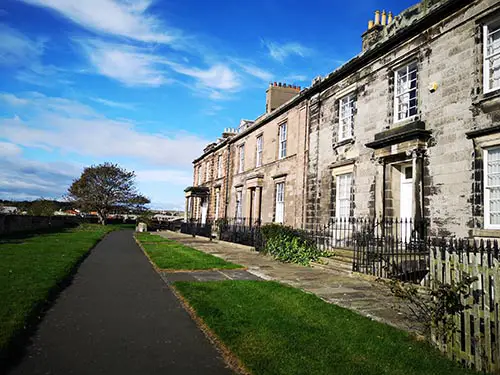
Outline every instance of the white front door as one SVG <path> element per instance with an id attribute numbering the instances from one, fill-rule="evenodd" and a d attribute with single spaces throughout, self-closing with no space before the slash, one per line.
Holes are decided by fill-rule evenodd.
<path id="1" fill-rule="evenodd" d="M 202 200 L 201 211 L 201 224 L 206 224 L 208 208 L 208 200 L 207 198 L 203 198 Z"/>
<path id="2" fill-rule="evenodd" d="M 411 224 L 404 224 L 406 219 L 408 223 L 412 218 L 413 214 L 412 210 L 413 204 L 413 181 L 412 177 L 413 171 L 411 164 L 407 166 L 402 166 L 401 171 L 401 177 L 400 200 L 400 219 L 402 220 L 401 227 L 401 233 L 402 239 L 409 239 L 411 234 Z"/>

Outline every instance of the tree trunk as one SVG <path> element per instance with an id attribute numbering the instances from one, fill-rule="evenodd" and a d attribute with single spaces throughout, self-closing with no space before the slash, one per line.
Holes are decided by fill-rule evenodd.
<path id="1" fill-rule="evenodd" d="M 106 225 L 106 216 L 107 216 L 105 211 L 97 211 L 98 221 L 99 219 L 99 224 L 104 225 Z"/>

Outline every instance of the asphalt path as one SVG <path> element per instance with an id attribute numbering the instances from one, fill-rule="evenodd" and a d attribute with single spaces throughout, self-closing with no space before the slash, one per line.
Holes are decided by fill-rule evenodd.
<path id="1" fill-rule="evenodd" d="M 111 232 L 97 245 L 82 264 L 69 287 L 64 290 L 42 321 L 19 365 L 11 370 L 9 374 L 52 374 L 56 375 L 83 374 L 87 375 L 108 374 L 136 374 L 140 375 L 153 374 L 231 374 L 221 357 L 180 304 L 175 296 L 152 267 L 133 239 L 131 231 Z"/>

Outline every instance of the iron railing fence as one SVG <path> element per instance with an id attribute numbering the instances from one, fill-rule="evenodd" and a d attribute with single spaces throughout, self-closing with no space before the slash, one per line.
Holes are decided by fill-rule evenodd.
<path id="1" fill-rule="evenodd" d="M 407 281 L 416 282 L 421 282 L 429 270 L 429 249 L 427 245 L 427 223 L 423 221 L 416 222 L 410 219 L 382 218 L 333 218 L 325 225 L 319 225 L 300 232 L 313 243 L 318 251 L 335 253 L 339 249 L 352 251 L 353 270 L 359 272 L 383 278 L 396 278 Z M 265 248 L 265 240 L 262 234 L 260 221 L 249 218 L 231 218 L 227 219 L 219 219 L 214 222 L 208 221 L 203 224 L 199 221 L 190 221 L 181 225 L 181 233 L 204 236 L 209 238 L 217 233 L 220 240 L 252 246 L 259 250 Z"/>
<path id="2" fill-rule="evenodd" d="M 416 222 L 410 219 L 383 218 L 385 219 L 363 219 L 356 222 L 356 226 L 353 232 L 354 255 L 353 262 L 353 270 L 359 272 L 387 279 L 393 278 L 414 283 L 421 283 L 429 272 L 429 253 L 427 231 L 427 222 L 423 220 Z"/>
<path id="3" fill-rule="evenodd" d="M 191 221 L 181 223 L 180 232 L 184 234 L 190 234 L 194 236 L 198 235 L 203 237 L 212 238 L 213 222 L 208 220 L 203 223 L 200 221 L 191 220 Z"/>
<path id="4" fill-rule="evenodd" d="M 249 218 L 230 218 L 228 219 L 220 219 L 216 221 L 217 230 L 219 234 L 219 239 L 225 241 L 242 244 L 242 245 L 253 246 L 259 252 L 264 246 L 260 220 L 256 220 Z"/>

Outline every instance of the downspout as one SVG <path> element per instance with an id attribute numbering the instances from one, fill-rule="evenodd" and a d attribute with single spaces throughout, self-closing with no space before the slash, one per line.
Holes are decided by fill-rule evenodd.
<path id="1" fill-rule="evenodd" d="M 302 206 L 302 222 L 301 224 L 303 229 L 306 229 L 307 199 L 307 188 L 308 178 L 307 180 L 308 172 L 309 150 L 309 101 L 310 100 L 306 99 L 305 123 L 304 142 L 303 173 Z"/>
<path id="2" fill-rule="evenodd" d="M 229 200 L 230 173 L 231 155 L 231 145 L 228 141 L 227 161 L 226 176 L 225 197 L 224 219 L 227 220 L 227 216 Z"/>

